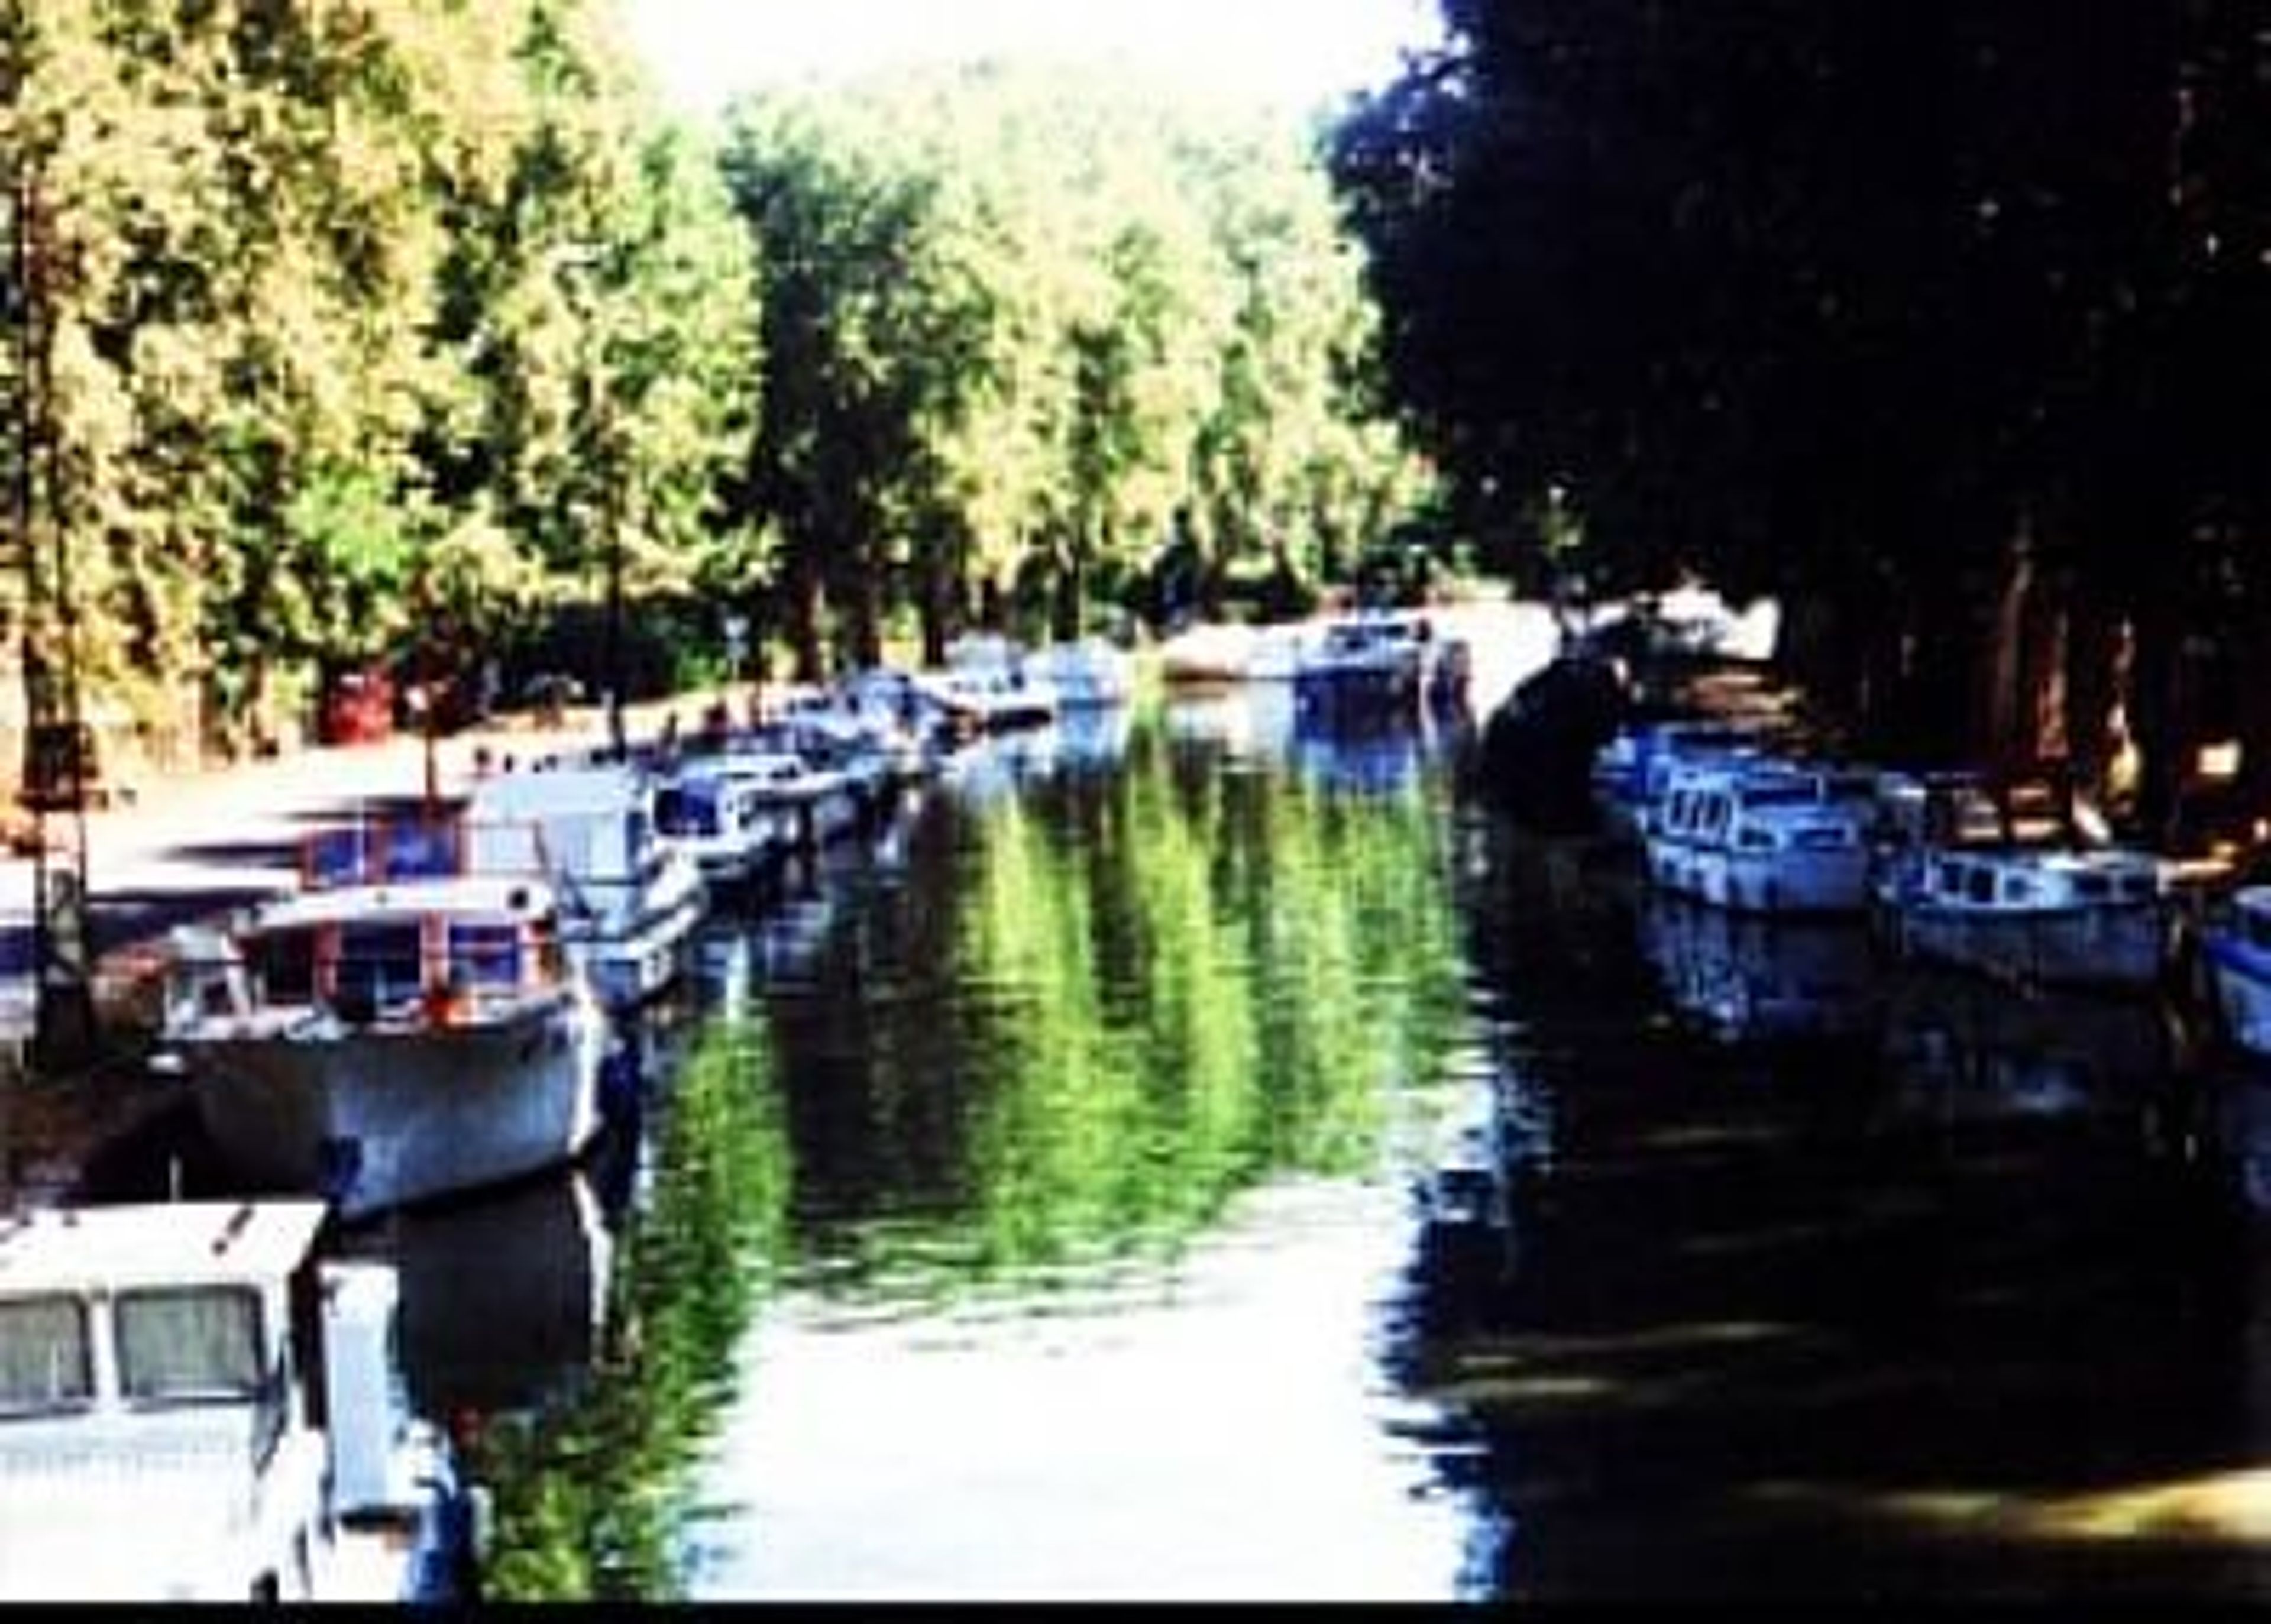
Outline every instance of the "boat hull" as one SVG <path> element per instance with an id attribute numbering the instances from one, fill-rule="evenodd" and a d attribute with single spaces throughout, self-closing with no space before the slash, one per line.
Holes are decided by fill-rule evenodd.
<path id="1" fill-rule="evenodd" d="M 570 958 L 587 979 L 600 1002 L 609 1012 L 626 1012 L 657 1000 L 680 980 L 691 936 L 708 909 L 708 891 L 696 862 L 687 853 L 681 875 L 674 883 L 637 886 L 585 880 L 580 890 L 604 905 L 586 916 L 572 917 L 563 925 L 562 940 Z"/>
<path id="2" fill-rule="evenodd" d="M 1900 907 L 1896 923 L 1898 945 L 1906 954 L 1980 972 L 2022 985 L 2150 988 L 2160 983 L 2168 954 L 2166 922 L 2157 905 L 2049 909 L 2027 913 L 1964 909 L 1911 899 Z"/>
<path id="3" fill-rule="evenodd" d="M 325 1195 L 343 1218 L 353 1218 L 520 1177 L 573 1159 L 595 1138 L 601 1124 L 598 1084 L 606 1041 L 605 1017 L 590 1000 L 564 996 L 536 1002 L 475 1024 L 440 1026 L 413 1023 L 353 1027 L 323 1017 L 290 1026 L 186 1035 L 174 1045 L 190 1076 L 201 1123 L 218 1151 L 245 1175 L 272 1186 Z"/>
<path id="4" fill-rule="evenodd" d="M 2210 934 L 2204 945 L 2217 1011 L 2226 1034 L 2236 1047 L 2252 1054 L 2271 1056 L 2271 954 L 2237 940 Z"/>

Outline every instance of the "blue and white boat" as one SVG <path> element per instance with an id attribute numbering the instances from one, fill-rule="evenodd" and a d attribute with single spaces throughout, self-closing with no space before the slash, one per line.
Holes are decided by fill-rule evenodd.
<path id="1" fill-rule="evenodd" d="M 1298 651 L 1293 675 L 1296 710 L 1304 713 L 1331 716 L 1418 714 L 1426 683 L 1430 651 L 1425 620 L 1395 611 L 1357 611 L 1325 621 L 1314 641 Z"/>
<path id="2" fill-rule="evenodd" d="M 532 852 L 562 893 L 562 937 L 607 1009 L 620 1012 L 652 1001 L 678 981 L 683 971 L 686 945 L 708 907 L 708 890 L 695 855 L 660 830 L 655 814 L 659 780 L 637 766 L 602 763 L 500 773 L 478 781 L 463 813 L 470 871 L 519 873 L 529 868 Z"/>
<path id="3" fill-rule="evenodd" d="M 2271 1055 L 2271 883 L 2243 885 L 2231 893 L 2219 916 L 2202 928 L 2200 939 L 2217 1014 L 2231 1043 L 2253 1054 Z"/>
<path id="4" fill-rule="evenodd" d="M 1590 770 L 1591 791 L 1605 833 L 1621 839 L 1639 840 L 1649 809 L 1659 801 L 1676 766 L 1760 753 L 1757 733 L 1732 722 L 1707 719 L 1675 718 L 1634 724 L 1619 729 L 1595 755 Z"/>
<path id="5" fill-rule="evenodd" d="M 716 897 L 744 896 L 773 876 L 791 847 L 794 832 L 747 772 L 736 771 L 731 756 L 704 753 L 688 756 L 663 777 L 654 801 L 657 828 L 692 855 L 708 890 Z"/>
<path id="6" fill-rule="evenodd" d="M 1871 771 L 1771 757 L 1735 757 L 1685 764 L 1674 769 L 1661 801 L 1649 812 L 1643 837 L 1648 877 L 1661 889 L 1719 907 L 1766 913 L 1865 915 L 1870 901 L 1875 778 Z"/>
<path id="7" fill-rule="evenodd" d="M 2156 987 L 2170 966 L 2173 947 L 2172 863 L 2153 853 L 2126 846 L 2000 843 L 1926 847 L 1880 899 L 1893 942 L 1902 953 L 1971 969 L 2019 986 L 2085 987 L 2142 992 Z"/>

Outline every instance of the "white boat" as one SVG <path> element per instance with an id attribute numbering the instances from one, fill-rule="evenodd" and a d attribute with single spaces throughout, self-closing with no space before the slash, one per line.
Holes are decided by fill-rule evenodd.
<path id="1" fill-rule="evenodd" d="M 2214 995 L 2215 1009 L 2226 1035 L 2238 1047 L 2252 1054 L 2271 1055 L 2271 884 L 2242 885 L 2231 893 L 2219 916 L 2201 929 L 2200 942 Z"/>
<path id="2" fill-rule="evenodd" d="M 2154 853 L 2128 847 L 1984 844 L 1927 847 L 1917 853 L 1880 898 L 1891 941 L 1901 952 L 1981 972 L 2016 984 L 2148 989 L 2158 984 L 2168 965 L 2172 944 L 2170 899 L 2170 863 Z"/>
<path id="3" fill-rule="evenodd" d="M 1056 691 L 1045 678 L 1010 662 L 999 667 L 974 663 L 922 674 L 923 689 L 978 734 L 1001 734 L 1018 726 L 1046 726 L 1056 719 Z"/>
<path id="4" fill-rule="evenodd" d="M 794 832 L 748 774 L 734 771 L 727 756 L 698 753 L 682 760 L 660 780 L 654 801 L 658 829 L 692 856 L 708 889 L 716 896 L 747 892 L 771 876 L 790 848 Z"/>
<path id="5" fill-rule="evenodd" d="M 607 1036 L 604 1012 L 562 946 L 557 895 L 543 875 L 422 871 L 417 863 L 390 868 L 385 838 L 361 845 L 367 865 L 212 924 L 177 927 L 171 935 L 157 1053 L 187 1077 L 204 1131 L 235 1169 L 264 1186 L 327 1196 L 346 1219 L 511 1180 L 577 1158 L 600 1130 L 599 1076 Z"/>
<path id="6" fill-rule="evenodd" d="M 317 1261 L 314 1252 L 327 1211 L 319 1201 L 294 1201 L 159 1203 L 43 1210 L 0 1219 L 0 1598 L 43 1602 L 448 1602 L 469 1598 L 481 1527 L 480 1494 L 460 1485 L 449 1441 L 404 1410 L 394 1355 L 398 1281 L 385 1263 Z"/>
<path id="7" fill-rule="evenodd" d="M 1648 876 L 1657 886 L 1722 908 L 1777 914 L 1865 914 L 1870 896 L 1874 775 L 1867 771 L 1777 758 L 1741 758 L 1686 763 L 1674 768 L 1661 801 L 1649 815 L 1642 838 Z"/>
<path id="8" fill-rule="evenodd" d="M 1638 841 L 1649 812 L 1660 801 L 1674 770 L 1681 765 L 1759 754 L 1759 739 L 1754 730 L 1718 719 L 1672 718 L 1627 725 L 1597 750 L 1590 769 L 1591 790 L 1605 832 L 1615 838 Z"/>
<path id="9" fill-rule="evenodd" d="M 651 1002 L 680 980 L 686 944 L 708 906 L 707 888 L 695 856 L 658 828 L 654 803 L 659 781 L 634 766 L 602 764 L 500 773 L 478 781 L 461 816 L 467 833 L 468 868 L 474 872 L 523 873 L 529 867 L 532 836 L 539 860 L 561 892 L 563 939 L 607 1009 L 615 1012 Z"/>
<path id="10" fill-rule="evenodd" d="M 763 729 L 737 736 L 722 749 L 704 758 L 710 771 L 733 780 L 771 822 L 785 855 L 812 852 L 858 832 L 866 811 L 860 785 L 844 770 L 821 764 L 782 736 Z"/>

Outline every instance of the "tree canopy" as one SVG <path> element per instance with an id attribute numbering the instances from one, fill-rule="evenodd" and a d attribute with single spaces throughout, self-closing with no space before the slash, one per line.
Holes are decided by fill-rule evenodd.
<path id="1" fill-rule="evenodd" d="M 1165 577 L 1203 603 L 1269 570 L 1307 589 L 1426 483 L 1371 390 L 1374 317 L 1312 131 L 1284 118 L 1206 111 L 1141 85 L 1067 81 L 998 63 L 890 76 L 836 93 L 754 97 L 719 129 L 696 129 L 663 113 L 604 0 L 18 0 L 0 34 L 0 116 L 12 158 L 4 449 L 26 568 L 0 584 L 0 638 L 42 673 L 71 672 L 89 698 L 189 749 L 261 743 L 306 717 L 324 679 L 379 661 L 450 674 L 503 652 L 652 690 L 743 614 L 814 675 L 915 633 L 933 655 L 960 629 L 1077 630 L 1099 604 L 1139 607 Z M 600 669 L 598 629 L 629 620 L 632 669 Z"/>
<path id="2" fill-rule="evenodd" d="M 1788 0 L 1442 0 L 1447 43 L 1354 107 L 1335 136 L 1333 173 L 1369 253 L 1390 390 L 1444 471 L 1456 510 L 1504 562 L 1538 577 L 1549 488 L 1584 514 L 1588 569 L 1610 585 L 1664 585 L 1684 570 L 1786 600 L 1805 675 L 1910 745 L 2103 755 L 2116 690 L 2164 775 L 2179 775 L 2210 678 L 2185 637 L 2261 623 L 2260 573 L 2238 541 L 2262 519 L 2261 458 L 2246 454 L 2266 368 L 2263 43 L 2256 8 L 2228 0 L 2078 14 L 2049 0 L 1905 5 Z"/>

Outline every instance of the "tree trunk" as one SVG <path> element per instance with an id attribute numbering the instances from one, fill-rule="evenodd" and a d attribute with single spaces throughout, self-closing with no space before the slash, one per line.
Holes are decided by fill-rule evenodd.
<path id="1" fill-rule="evenodd" d="M 2076 592 L 2069 606 L 2064 650 L 2065 682 L 2064 733 L 2076 786 L 2101 802 L 2111 802 L 2117 788 L 2111 775 L 2125 736 L 2118 719 L 2126 707 L 2126 638 L 2123 625 L 2098 596 L 2085 590 Z"/>
<path id="2" fill-rule="evenodd" d="M 2138 617 L 2132 682 L 2132 734 L 2140 756 L 2136 812 L 2138 823 L 2155 840 L 2167 838 L 2177 809 L 2184 773 L 2184 719 L 2187 707 L 2181 654 L 2184 629 L 2179 620 L 2156 598 L 2149 601 Z"/>
<path id="3" fill-rule="evenodd" d="M 2024 515 L 2004 545 L 1996 597 L 1982 669 L 1982 686 L 1978 699 L 1977 734 L 1997 775 L 2003 776 L 2033 756 L 2032 741 L 2025 737 L 2022 701 L 2025 665 L 2025 636 L 2035 579 L 2033 544 L 2029 523 Z"/>

